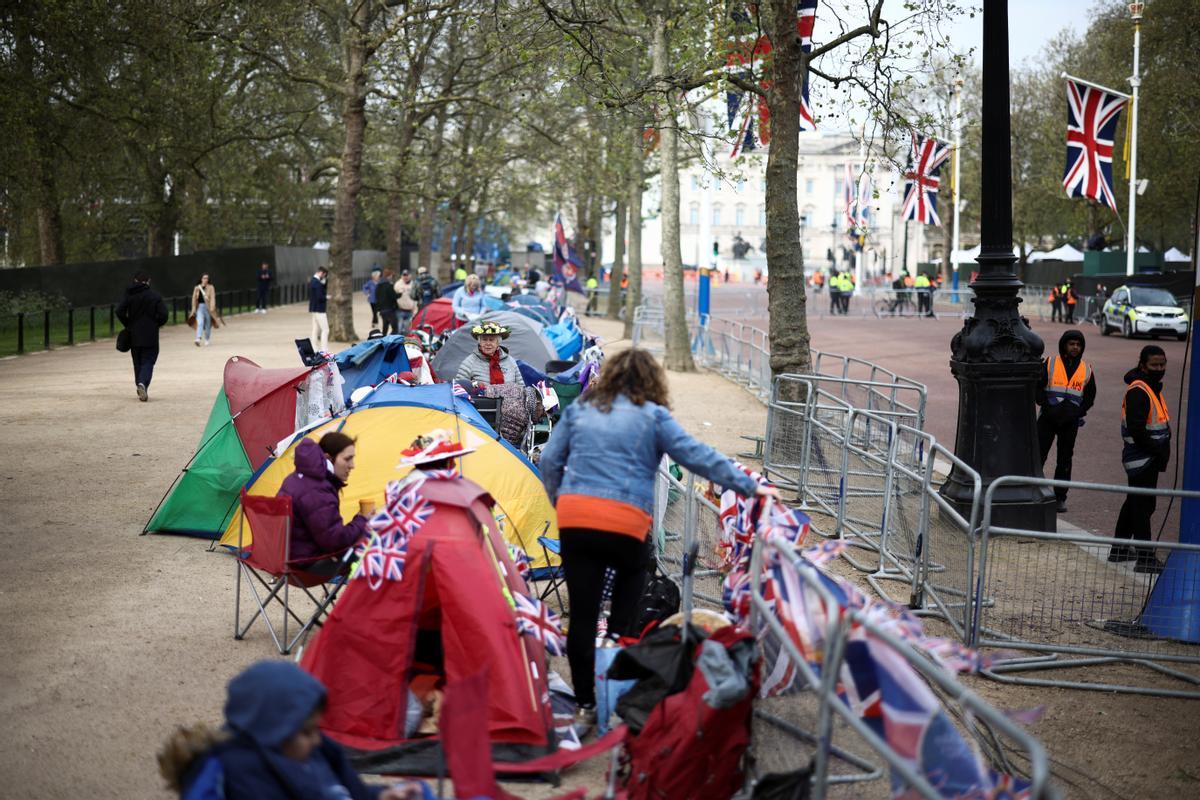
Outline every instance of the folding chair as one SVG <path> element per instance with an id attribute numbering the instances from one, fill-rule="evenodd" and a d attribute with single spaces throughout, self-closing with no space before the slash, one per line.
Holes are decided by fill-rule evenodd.
<path id="1" fill-rule="evenodd" d="M 280 654 L 286 655 L 314 626 L 318 626 L 344 583 L 341 576 L 318 575 L 303 571 L 302 565 L 290 562 L 290 537 L 292 516 L 291 497 L 272 497 L 248 495 L 244 488 L 241 493 L 242 512 L 239 524 L 235 605 L 235 639 L 241 640 L 256 620 L 262 617 Z M 316 605 L 316 609 L 306 621 L 290 607 L 290 589 L 293 585 L 298 588 Z M 240 600 L 243 574 L 258 608 L 243 627 L 240 621 Z M 278 635 L 266 607 L 274 601 L 283 605 L 282 637 Z M 253 533 L 253 543 L 248 547 L 243 546 L 245 525 L 248 519 Z M 302 627 L 293 637 L 288 639 L 289 617 Z M 310 589 L 321 586 L 323 594 L 318 598 Z M 265 594 L 261 594 L 256 582 L 260 584 Z"/>
<path id="2" fill-rule="evenodd" d="M 565 576 L 561 562 L 560 541 L 543 535 L 537 538 L 547 563 L 546 567 L 539 571 L 539 579 L 546 582 L 539 595 L 539 600 L 545 601 L 553 594 L 558 605 L 560 616 L 566 617 L 570 611 L 564 605 L 559 588 L 565 584 Z M 552 554 L 559 557 L 559 564 L 555 566 L 550 564 Z"/>

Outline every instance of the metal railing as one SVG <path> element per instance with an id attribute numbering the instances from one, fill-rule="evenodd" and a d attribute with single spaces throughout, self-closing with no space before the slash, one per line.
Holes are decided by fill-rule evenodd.
<path id="1" fill-rule="evenodd" d="M 1003 658 L 984 674 L 1011 683 L 1200 699 L 1200 645 L 1172 640 L 1172 624 L 1185 610 L 1179 604 L 1194 604 L 1200 595 L 1200 545 L 1115 539 L 1079 531 L 1052 533 L 1004 527 L 993 523 L 996 490 L 1013 484 L 1067 488 L 1074 494 L 1140 495 L 1161 498 L 1200 499 L 1200 492 L 1141 489 L 1123 486 L 1009 476 L 995 479 L 984 493 L 980 526 L 978 588 L 967 643 L 976 647 L 1028 652 Z M 1109 561 L 1113 548 L 1134 544 L 1145 564 L 1165 553 L 1168 570 L 1175 570 L 1171 586 L 1179 595 L 1158 603 L 1150 602 L 1159 576 L 1130 568 L 1138 561 Z M 1104 669 L 1116 665 L 1137 666 L 1188 686 L 1184 690 L 1136 681 L 1137 670 Z M 1029 673 L 1071 669 L 1075 674 L 1085 667 L 1098 668 L 1090 672 L 1097 680 L 1073 680 L 1056 677 L 1028 678 Z"/>
<path id="2" fill-rule="evenodd" d="M 74 345 L 81 342 L 114 337 L 122 327 L 115 313 L 117 303 L 82 307 L 66 306 L 0 316 L 0 356 L 17 355 Z M 224 317 L 252 311 L 257 307 L 255 289 L 223 290 L 216 293 L 218 315 Z M 309 283 L 272 286 L 267 305 L 271 307 L 306 301 L 308 297 Z M 190 310 L 191 294 L 164 298 L 169 312 L 168 325 L 186 323 Z"/>

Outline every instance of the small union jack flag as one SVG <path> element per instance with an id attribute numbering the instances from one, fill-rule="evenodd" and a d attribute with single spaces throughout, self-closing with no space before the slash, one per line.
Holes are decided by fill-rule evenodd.
<path id="1" fill-rule="evenodd" d="M 507 544 L 509 556 L 514 565 L 518 574 L 523 577 L 527 576 L 532 566 L 533 560 L 520 546 L 512 544 Z"/>
<path id="2" fill-rule="evenodd" d="M 409 491 L 398 494 L 385 509 L 381 510 L 369 521 L 368 526 L 371 530 L 378 534 L 400 531 L 407 537 L 413 535 L 435 511 L 435 507 L 418 492 L 419 486 L 413 486 Z"/>
<path id="3" fill-rule="evenodd" d="M 1067 159 L 1063 182 L 1068 196 L 1088 198 L 1116 210 L 1116 203 L 1112 188 L 1112 160 L 1115 131 L 1120 112 L 1128 100 L 1123 96 L 1072 80 L 1067 80 Z"/>
<path id="4" fill-rule="evenodd" d="M 532 637 L 542 642 L 547 652 L 553 655 L 560 656 L 565 654 L 565 641 L 558 616 L 541 600 L 519 593 L 513 593 L 516 608 L 518 633 Z"/>
<path id="5" fill-rule="evenodd" d="M 373 536 L 358 548 L 360 567 L 355 574 L 355 578 L 366 577 L 371 590 L 378 590 L 385 581 L 401 582 L 406 559 L 409 536 L 398 530 L 394 530 L 387 533 Z"/>
<path id="6" fill-rule="evenodd" d="M 949 157 L 951 148 L 932 137 L 919 139 L 914 131 L 912 138 L 912 146 L 909 165 L 904 174 L 906 181 L 905 193 L 900 217 L 905 220 L 915 220 L 924 224 L 940 225 L 941 221 L 936 208 L 936 199 L 940 183 L 939 172 L 941 166 Z"/>

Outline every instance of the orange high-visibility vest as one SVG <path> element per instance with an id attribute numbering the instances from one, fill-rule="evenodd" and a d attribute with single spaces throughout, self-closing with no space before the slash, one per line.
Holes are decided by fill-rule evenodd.
<path id="1" fill-rule="evenodd" d="M 1081 359 L 1076 369 L 1068 379 L 1065 366 L 1061 356 L 1053 355 L 1046 359 L 1046 367 L 1048 380 L 1047 389 L 1047 399 L 1052 406 L 1067 400 L 1081 406 L 1083 397 L 1083 391 L 1091 377 L 1091 369 L 1087 362 Z"/>
<path id="2" fill-rule="evenodd" d="M 1157 443 L 1165 443 L 1168 447 L 1171 437 L 1168 409 L 1164 400 L 1144 381 L 1136 380 L 1129 384 L 1122 402 L 1121 432 L 1124 443 L 1122 462 L 1126 472 L 1132 474 L 1140 472 L 1149 464 L 1153 456 L 1142 450 L 1134 441 L 1127 426 L 1126 398 L 1131 391 L 1137 390 L 1144 391 L 1150 400 L 1150 407 L 1147 414 L 1146 429 L 1149 436 Z"/>

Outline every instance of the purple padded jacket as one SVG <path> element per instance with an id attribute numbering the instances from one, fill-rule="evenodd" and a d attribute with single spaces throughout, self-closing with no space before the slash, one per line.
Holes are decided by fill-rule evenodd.
<path id="1" fill-rule="evenodd" d="M 339 504 L 339 494 L 342 484 L 328 467 L 326 456 L 315 441 L 305 438 L 295 448 L 295 471 L 286 477 L 277 495 L 292 497 L 293 520 L 291 536 L 290 558 L 294 561 L 314 558 L 325 555 L 337 555 L 357 542 L 365 534 L 367 519 L 360 514 L 356 514 L 349 523 L 343 524 Z"/>

